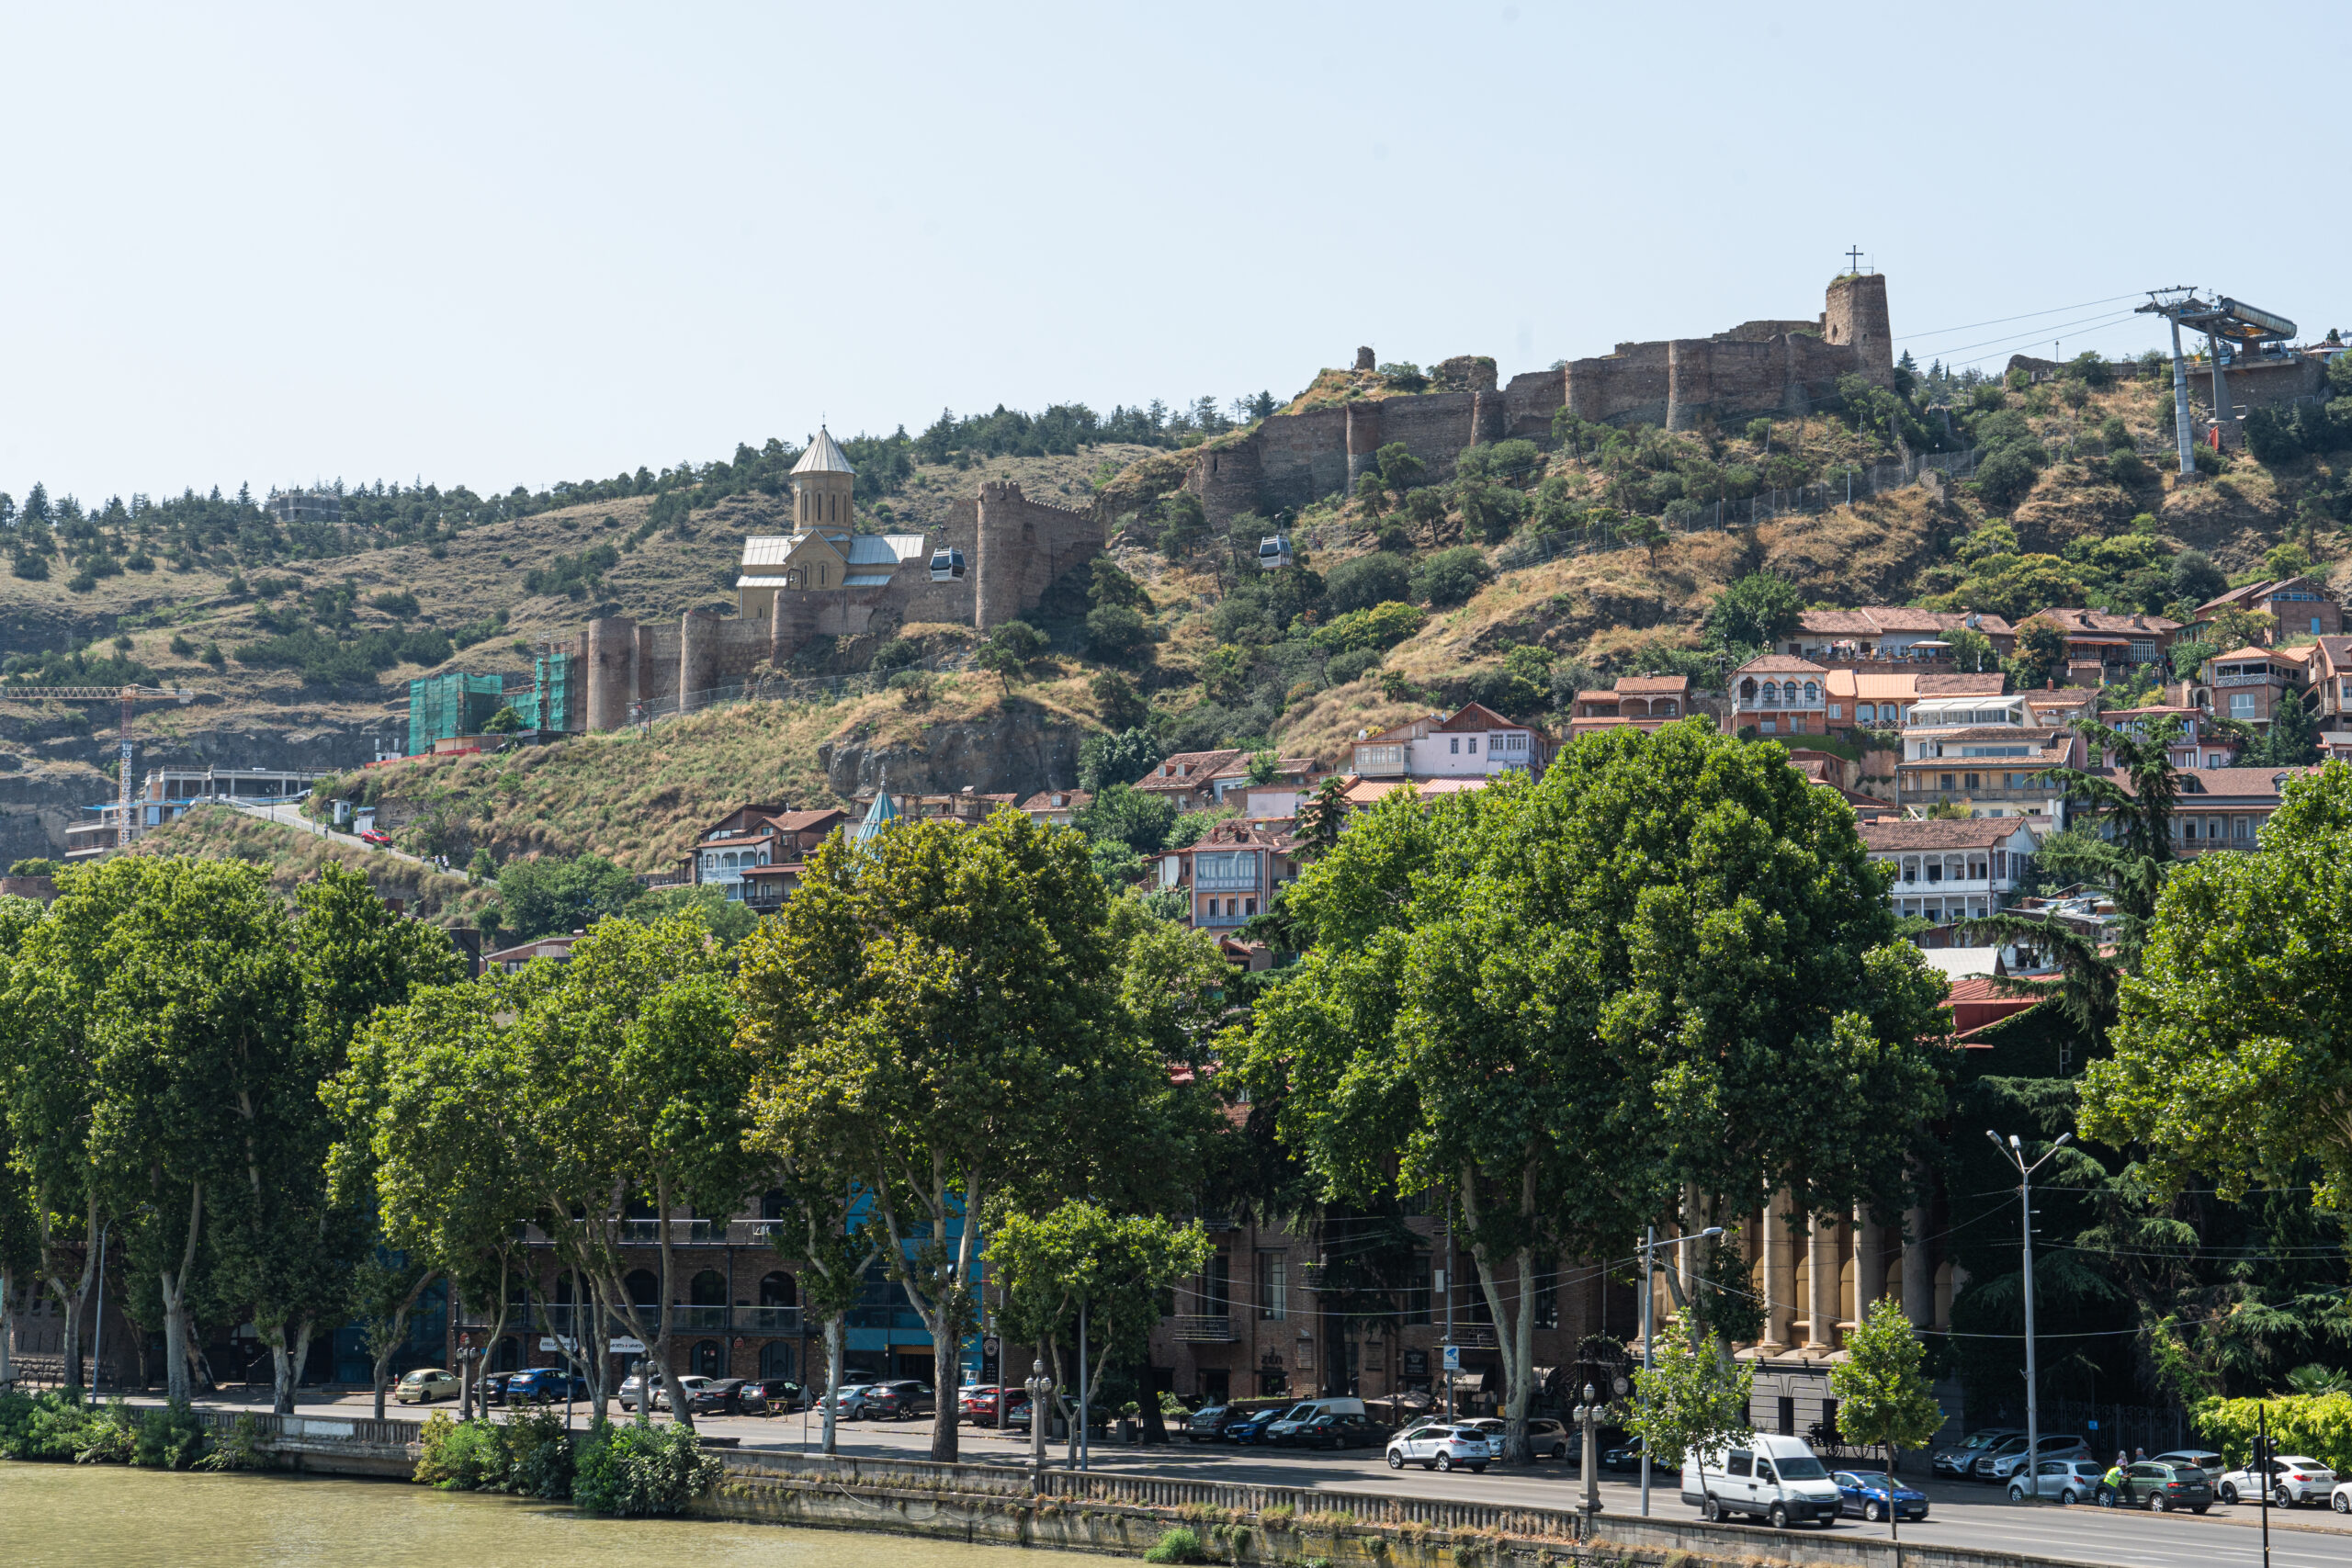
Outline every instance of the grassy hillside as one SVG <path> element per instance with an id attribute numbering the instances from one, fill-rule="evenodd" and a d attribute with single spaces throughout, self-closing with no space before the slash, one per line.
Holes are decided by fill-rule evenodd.
<path id="1" fill-rule="evenodd" d="M 162 855 L 187 855 L 247 861 L 270 867 L 272 886 L 289 897 L 295 886 L 332 859 L 363 872 L 380 895 L 400 898 L 413 913 L 440 924 L 469 923 L 490 897 L 459 875 L 447 875 L 402 857 L 357 849 L 287 825 L 260 819 L 220 805 L 195 807 L 177 821 L 145 832 L 131 852 Z"/>

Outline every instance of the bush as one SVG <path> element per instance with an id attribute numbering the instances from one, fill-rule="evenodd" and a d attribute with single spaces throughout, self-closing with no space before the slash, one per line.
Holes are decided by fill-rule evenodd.
<path id="1" fill-rule="evenodd" d="M 1121 604 L 1094 608 L 1084 619 L 1089 649 L 1096 658 L 1110 660 L 1126 660 L 1150 642 L 1149 626 L 1136 609 Z"/>
<path id="2" fill-rule="evenodd" d="M 1315 630 L 1308 639 L 1311 647 L 1333 653 L 1389 649 L 1417 634 L 1426 621 L 1423 613 L 1413 605 L 1392 600 L 1367 610 L 1352 611 Z"/>
<path id="3" fill-rule="evenodd" d="M 700 1452 L 694 1430 L 675 1424 L 666 1427 L 608 1427 L 578 1441 L 571 1498 L 586 1512 L 628 1517 L 676 1515 L 692 1500 L 714 1490 L 724 1469 L 719 1460 Z"/>
<path id="4" fill-rule="evenodd" d="M 1410 593 L 1441 608 L 1460 604 L 1474 596 L 1493 573 L 1483 554 L 1476 547 L 1463 546 L 1433 554 L 1418 564 L 1410 575 Z"/>
<path id="5" fill-rule="evenodd" d="M 2258 1429 L 2258 1416 L 2267 1406 L 2267 1430 L 2276 1452 L 2306 1454 L 2338 1471 L 2352 1466 L 2352 1394 L 2339 1392 L 2315 1394 L 2272 1395 L 2265 1400 L 2207 1398 L 2192 1407 L 2191 1417 L 2195 1429 L 2235 1464 L 2245 1462 Z"/>
<path id="6" fill-rule="evenodd" d="M 1414 547 L 1413 536 L 1408 529 L 1400 525 L 1389 524 L 1380 528 L 1375 535 L 1375 546 L 1381 551 L 1395 554 L 1408 554 Z M 1439 504 L 1441 516 L 1442 505 L 1441 498 Z"/>
<path id="7" fill-rule="evenodd" d="M 1411 572 L 1405 562 L 1385 552 L 1349 559 L 1331 569 L 1327 576 L 1325 599 L 1329 613 L 1335 616 L 1357 610 L 1367 610 L 1383 602 L 1405 600 L 1408 595 Z"/>
<path id="8" fill-rule="evenodd" d="M 1354 649 L 1334 655 L 1327 663 L 1325 669 L 1326 679 L 1331 685 L 1343 685 L 1359 679 L 1369 671 L 1377 667 L 1381 660 L 1381 654 L 1374 649 Z"/>
<path id="9" fill-rule="evenodd" d="M 125 1399 L 118 1396 L 101 1411 L 90 1412 L 83 1419 L 73 1456 L 76 1463 L 130 1464 L 136 1452 L 138 1438 L 138 1421 Z"/>
<path id="10" fill-rule="evenodd" d="M 1142 777 L 1169 753 L 1157 736 L 1138 722 L 1123 730 L 1090 737 L 1080 748 L 1080 788 L 1097 794 L 1112 784 L 1124 784 Z"/>
<path id="11" fill-rule="evenodd" d="M 2007 511 L 2030 492 L 2040 474 L 2034 461 L 2019 446 L 2004 446 L 1986 457 L 1977 468 L 1975 481 L 1981 500 L 1989 507 Z"/>
<path id="12" fill-rule="evenodd" d="M 1159 795 L 1136 791 L 1125 783 L 1114 782 L 1102 785 L 1088 805 L 1074 814 L 1074 825 L 1095 842 L 1123 842 L 1145 856 L 1160 852 L 1178 816 L 1174 803 Z"/>
<path id="13" fill-rule="evenodd" d="M 919 646 L 913 641 L 904 638 L 894 638 L 881 646 L 873 656 L 871 668 L 878 673 L 903 669 L 920 662 L 922 655 Z"/>
<path id="14" fill-rule="evenodd" d="M 1207 1561 L 1200 1539 L 1191 1528 L 1179 1526 L 1168 1529 L 1145 1554 L 1144 1561 L 1153 1563 L 1195 1563 Z"/>
<path id="15" fill-rule="evenodd" d="M 2129 450 L 2112 452 L 2109 459 L 2109 474 L 2119 483 L 2131 488 L 2144 483 L 2151 476 L 2151 468 L 2136 453 Z"/>
<path id="16" fill-rule="evenodd" d="M 206 1431 L 186 1403 L 177 1403 L 143 1411 L 139 1418 L 131 1462 L 141 1467 L 172 1470 L 187 1470 L 201 1460 L 209 1445 Z"/>

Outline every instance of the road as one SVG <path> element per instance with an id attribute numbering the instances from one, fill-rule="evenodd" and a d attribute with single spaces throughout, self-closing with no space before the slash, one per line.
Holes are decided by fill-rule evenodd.
<path id="1" fill-rule="evenodd" d="M 2205 1568 L 2261 1563 L 2259 1508 L 2216 1505 L 2208 1516 L 2147 1514 L 2009 1502 L 2000 1489 L 1971 1483 L 1931 1480 L 1920 1487 L 1930 1497 L 1930 1519 L 1903 1527 L 1903 1540 L 1927 1544 L 1976 1547 L 2126 1568 Z M 1413 1469 L 1391 1472 L 1377 1452 L 1312 1453 L 1179 1442 L 1165 1450 L 1097 1444 L 1091 1458 L 1094 1469 L 1214 1482 L 1309 1487 L 1338 1495 L 1430 1496 L 1553 1507 L 1574 1506 L 1580 1494 L 1574 1464 L 1548 1461 L 1525 1470 L 1441 1474 Z M 2274 1568 L 2352 1568 L 2352 1521 L 2320 1510 L 2271 1511 L 2270 1562 Z M 706 1417 L 697 1427 L 707 1436 L 736 1438 L 744 1450 L 816 1451 L 821 1432 L 816 1418 Z M 929 1448 L 930 1422 L 842 1424 L 838 1451 L 860 1457 L 924 1457 Z M 1029 1450 L 1025 1437 L 966 1427 L 960 1454 L 964 1462 L 1023 1463 Z M 1629 1478 L 1610 1474 L 1600 1487 L 1606 1515 L 1636 1516 L 1639 1487 Z M 1697 1511 L 1679 1501 L 1677 1475 L 1653 1486 L 1652 1516 L 1666 1520 L 1696 1520 Z M 302 1400 L 301 1408 L 369 1415 L 368 1395 Z M 1886 1529 L 1849 1518 L 1831 1528 L 1847 1537 L 1882 1536 Z M 402 1407 L 387 1413 L 412 1419 L 420 1412 Z M 1052 1445 L 1047 1453 L 1060 1463 L 1063 1446 Z"/>
<path id="2" fill-rule="evenodd" d="M 269 804 L 227 800 L 226 804 L 243 813 L 367 852 L 381 854 L 421 865 L 425 863 L 421 858 L 384 846 L 373 845 L 355 835 L 331 829 L 303 815 L 300 806 L 294 804 Z"/>

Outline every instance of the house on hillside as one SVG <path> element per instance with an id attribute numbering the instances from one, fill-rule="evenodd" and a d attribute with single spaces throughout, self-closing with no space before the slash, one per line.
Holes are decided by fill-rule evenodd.
<path id="1" fill-rule="evenodd" d="M 2321 636 L 2306 654 L 2306 683 L 2312 699 L 2312 710 L 2321 731 L 2320 741 L 2328 756 L 2352 755 L 2352 636 Z"/>
<path id="2" fill-rule="evenodd" d="M 2085 608 L 2059 607 L 2041 610 L 2030 619 L 2047 619 L 2058 625 L 2066 634 L 2069 680 L 2075 666 L 2097 666 L 2097 677 L 2108 681 L 2126 680 L 2137 667 L 2161 663 L 2181 630 L 2181 624 L 2159 615 L 2134 613 L 2127 615 Z M 2075 683 L 2088 683 L 2091 671 Z"/>
<path id="3" fill-rule="evenodd" d="M 1230 931 L 1267 910 L 1276 888 L 1297 876 L 1297 840 L 1284 831 L 1241 818 L 1229 818 L 1215 823 L 1201 840 L 1160 857 L 1159 887 L 1183 890 L 1190 899 L 1190 924 L 1215 931 Z"/>
<path id="4" fill-rule="evenodd" d="M 2262 581 L 2233 589 L 2198 606 L 2189 624 L 2190 634 L 2203 638 L 2223 612 L 2233 610 L 2267 614 L 2274 618 L 2279 638 L 2299 641 L 2306 637 L 2340 636 L 2344 630 L 2342 610 L 2322 578 L 2299 576 L 2288 579 Z"/>
<path id="5" fill-rule="evenodd" d="M 2039 776 L 2046 768 L 2083 765 L 2086 750 L 2074 731 L 2039 728 L 2027 722 L 2031 709 L 2028 694 L 2014 695 L 1941 698 L 1915 704 L 1896 769 L 1896 800 L 1906 809 L 1923 811 L 1938 804 L 1960 806 L 1977 818 L 2047 817 L 2064 826 L 2064 790 Z"/>
<path id="6" fill-rule="evenodd" d="M 2290 693 L 2301 694 L 2312 673 L 2307 650 L 2268 649 L 2249 645 L 2208 660 L 2202 674 L 2211 690 L 2216 715 L 2267 731 L 2276 710 Z"/>
<path id="7" fill-rule="evenodd" d="M 1551 739 L 1545 731 L 1510 719 L 1475 701 L 1448 715 L 1432 714 L 1373 736 L 1360 732 L 1352 746 L 1352 772 L 1363 781 L 1482 780 L 1510 771 L 1539 776 L 1551 757 Z"/>
<path id="8" fill-rule="evenodd" d="M 1251 799 L 1255 793 L 1286 793 L 1293 796 L 1312 790 L 1329 772 L 1313 756 L 1276 758 L 1272 779 L 1254 784 L 1250 776 L 1256 759 L 1251 754 L 1243 753 L 1214 773 L 1210 780 L 1216 802 L 1223 806 L 1238 795 Z M 1284 813 L 1261 813 L 1252 807 L 1248 815 L 1288 815 Z"/>
<path id="9" fill-rule="evenodd" d="M 1078 790 L 1042 791 L 1021 803 L 1019 809 L 1041 826 L 1072 826 L 1077 813 L 1086 808 L 1093 798 L 1091 792 Z"/>
<path id="10" fill-rule="evenodd" d="M 2005 657 L 2014 651 L 2015 632 L 2009 622 L 1997 615 L 1968 612 L 1935 612 L 1908 607 L 1871 606 L 1854 609 L 1809 610 L 1800 615 L 1796 633 L 1781 643 L 1779 650 L 1799 658 L 1841 661 L 1937 660 L 1951 658 L 1947 634 L 1963 628 L 1980 633 Z"/>
<path id="11" fill-rule="evenodd" d="M 2224 767 L 2181 774 L 2172 818 L 2175 853 L 2186 859 L 2214 851 L 2248 851 L 2257 848 L 2259 829 L 2280 805 L 2284 788 L 2291 779 L 2319 771 L 2315 768 Z M 2128 778 L 2119 773 L 2113 776 L 2128 788 Z"/>
<path id="12" fill-rule="evenodd" d="M 1569 732 L 1574 736 L 1628 725 L 1647 731 L 1690 716 L 1690 681 L 1688 676 L 1621 676 L 1610 690 L 1579 691 L 1575 697 Z"/>
<path id="13" fill-rule="evenodd" d="M 1245 764 L 1249 753 L 1230 748 L 1213 750 L 1178 753 L 1164 760 L 1132 785 L 1135 790 L 1171 801 L 1182 811 L 1199 810 L 1216 804 L 1221 797 L 1215 782 L 1216 776 L 1238 761 Z"/>
<path id="14" fill-rule="evenodd" d="M 1879 820 L 1861 821 L 1857 828 L 1871 859 L 1897 869 L 1888 894 L 1896 914 L 1944 926 L 1996 913 L 2012 901 L 2024 883 L 2041 836 L 2032 824 L 2014 818 L 1996 818 Z"/>
<path id="15" fill-rule="evenodd" d="M 741 901 L 759 914 L 773 911 L 799 885 L 808 855 L 847 818 L 841 809 L 795 810 L 785 805 L 754 805 L 741 806 L 704 829 L 684 861 L 684 883 L 720 887 L 729 901 Z"/>
<path id="16" fill-rule="evenodd" d="M 1842 667 L 1828 668 L 1825 682 L 1827 699 L 1826 724 L 1830 733 L 1855 729 L 1900 729 L 1910 723 L 1912 705 L 1921 700 L 1964 696 L 1999 696 L 2007 682 L 2002 672 L 1967 672 L 1917 669 L 1885 669 Z"/>
<path id="17" fill-rule="evenodd" d="M 1734 733 L 1751 728 L 1758 736 L 1827 733 L 1827 669 L 1792 654 L 1766 654 L 1747 661 L 1732 674 L 1731 684 Z"/>
<path id="18" fill-rule="evenodd" d="M 2179 728 L 2167 753 L 2177 769 L 2217 769 L 2234 765 L 2240 748 L 2237 739 L 2214 730 L 2210 715 L 2202 708 L 2175 705 L 2157 705 L 2128 709 L 2111 709 L 2099 716 L 2108 727 L 2136 739 L 2144 739 L 2154 728 L 2167 719 L 2177 720 Z M 2104 759 L 2106 765 L 2113 765 L 2112 755 Z"/>

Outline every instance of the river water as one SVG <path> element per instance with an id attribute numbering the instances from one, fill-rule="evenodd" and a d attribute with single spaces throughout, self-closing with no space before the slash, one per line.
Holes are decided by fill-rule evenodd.
<path id="1" fill-rule="evenodd" d="M 232 1474 L 189 1474 L 101 1466 L 0 1461 L 0 1563 L 11 1568 L 1040 1568 L 1041 1552 L 899 1537 L 696 1520 L 611 1520 L 581 1516 L 567 1507 L 478 1494 L 448 1494 L 402 1483 Z"/>

